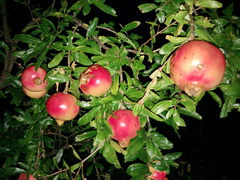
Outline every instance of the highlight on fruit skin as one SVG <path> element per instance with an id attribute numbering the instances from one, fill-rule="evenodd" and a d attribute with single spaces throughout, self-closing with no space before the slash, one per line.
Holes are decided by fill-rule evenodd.
<path id="1" fill-rule="evenodd" d="M 219 48 L 212 44 L 206 41 L 198 40 L 194 40 L 186 43 L 179 47 L 173 54 L 170 58 L 170 75 L 173 80 L 178 87 L 183 90 L 190 96 L 197 97 L 205 91 L 207 91 L 219 85 L 223 79 L 225 71 L 226 65 L 226 61 L 224 56 L 222 52 Z"/>
<path id="2" fill-rule="evenodd" d="M 77 100 L 76 97 L 71 94 L 60 92 L 54 94 L 49 97 L 46 103 L 46 109 L 49 115 L 54 118 L 56 122 L 59 126 L 63 125 L 65 121 L 69 121 L 75 118 L 78 114 L 80 110 L 80 106 L 76 105 Z"/>
<path id="3" fill-rule="evenodd" d="M 119 110 L 114 111 L 108 118 L 107 120 L 110 126 L 112 131 L 112 135 L 111 137 L 119 142 L 119 145 L 123 148 L 127 147 L 129 144 L 131 139 L 137 136 L 137 131 L 140 130 L 140 123 L 139 118 L 138 116 L 134 116 L 133 112 L 130 110 L 123 109 L 119 109 Z"/>
<path id="4" fill-rule="evenodd" d="M 93 64 L 95 65 L 90 66 L 80 75 L 79 82 L 79 87 L 83 93 L 87 95 L 91 95 L 95 97 L 98 97 L 102 95 L 107 92 L 110 88 L 112 84 L 112 78 L 110 73 L 107 69 L 100 65 L 96 64 Z"/>

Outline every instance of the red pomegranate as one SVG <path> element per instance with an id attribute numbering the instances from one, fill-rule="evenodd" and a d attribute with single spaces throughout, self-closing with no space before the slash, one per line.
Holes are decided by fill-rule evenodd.
<path id="1" fill-rule="evenodd" d="M 39 66 L 36 70 L 36 66 L 32 65 L 25 69 L 22 74 L 21 77 L 22 86 L 23 86 L 29 90 L 30 91 L 34 91 L 34 92 L 38 91 L 42 91 L 46 88 L 47 84 L 47 81 L 45 80 L 46 74 L 46 70 L 40 67 Z"/>
<path id="2" fill-rule="evenodd" d="M 68 121 L 74 119 L 77 115 L 79 113 L 80 107 L 76 105 L 77 100 L 76 97 L 70 94 L 59 92 L 49 97 L 46 103 L 46 109 L 49 115 L 54 118 L 59 126 L 63 125 L 64 121 Z"/>
<path id="3" fill-rule="evenodd" d="M 112 138 L 118 141 L 121 147 L 124 148 L 128 146 L 130 142 L 130 140 L 136 136 L 137 136 L 137 132 L 140 128 L 140 123 L 139 118 L 138 116 L 134 116 L 131 110 L 121 109 L 113 112 L 112 115 L 109 116 L 107 120 L 111 127 L 112 131 Z"/>
<path id="4" fill-rule="evenodd" d="M 150 179 L 155 180 L 168 180 L 168 178 L 166 176 L 166 171 L 158 171 L 151 167 L 149 167 L 149 172 L 150 170 L 151 174 L 149 177 Z"/>
<path id="5" fill-rule="evenodd" d="M 103 67 L 100 65 L 99 65 L 96 64 L 89 67 L 81 74 L 80 79 L 80 88 L 83 93 L 87 95 L 91 95 L 97 97 L 101 96 L 102 95 L 108 91 L 111 86 L 112 82 L 112 78 L 108 70 Z"/>
<path id="6" fill-rule="evenodd" d="M 27 173 L 21 173 L 18 178 L 17 180 L 36 180 L 36 178 L 34 178 L 34 176 L 30 174 L 27 179 Z"/>
<path id="7" fill-rule="evenodd" d="M 208 42 L 199 40 L 193 40 L 183 45 L 175 51 L 170 60 L 170 75 L 171 77 L 179 88 L 185 91 L 189 96 L 193 96 L 195 97 L 199 96 L 203 92 L 209 90 L 217 86 L 222 80 L 225 72 L 226 62 L 223 53 L 215 46 Z"/>

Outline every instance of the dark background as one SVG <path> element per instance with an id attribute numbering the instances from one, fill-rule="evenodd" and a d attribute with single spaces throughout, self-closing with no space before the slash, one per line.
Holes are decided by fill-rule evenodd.
<path id="1" fill-rule="evenodd" d="M 186 179 L 186 175 L 195 179 L 203 179 L 222 180 L 226 179 L 231 180 L 236 180 L 240 179 L 240 162 L 240 123 L 239 112 L 235 111 L 231 112 L 227 118 L 219 118 L 220 113 L 220 109 L 217 104 L 207 93 L 199 104 L 197 110 L 198 113 L 202 115 L 203 120 L 199 121 L 194 119 L 184 118 L 188 127 L 180 129 L 180 139 L 173 130 L 169 130 L 168 126 L 159 127 L 160 131 L 174 144 L 173 152 L 179 151 L 183 153 L 182 157 L 178 160 L 180 165 L 178 169 L 173 169 L 174 175 L 173 177 L 169 176 L 169 180 L 178 179 Z M 100 17 L 99 19 L 100 23 L 106 21 L 115 21 L 117 30 L 126 24 L 132 21 L 138 20 L 142 22 L 138 33 L 143 36 L 143 43 L 149 38 L 149 25 L 145 22 L 154 20 L 153 13 L 141 14 L 137 7 L 140 4 L 153 1 L 139 0 L 130 0 L 126 1 L 118 0 L 107 0 L 106 3 L 114 8 L 117 12 L 118 17 L 113 17 L 107 16 L 93 7 L 90 18 L 89 19 L 96 17 L 94 16 Z M 28 8 L 15 2 L 12 0 L 7 0 L 8 19 L 12 37 L 16 34 L 20 32 L 23 27 L 31 20 Z M 29 4 L 33 7 L 40 7 L 44 8 L 49 6 L 52 1 L 46 1 L 31 0 Z M 5 101 L 1 100 L 2 105 L 1 114 L 11 107 L 9 100 Z M 222 1 L 225 8 L 234 1 Z M 234 9 L 235 15 L 239 15 L 237 5 L 235 2 Z"/>

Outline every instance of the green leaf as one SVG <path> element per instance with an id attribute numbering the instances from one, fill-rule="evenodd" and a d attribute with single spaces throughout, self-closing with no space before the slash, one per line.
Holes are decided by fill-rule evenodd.
<path id="1" fill-rule="evenodd" d="M 85 53 L 81 52 L 75 52 L 71 53 L 71 55 L 75 61 L 85 66 L 89 66 L 93 64 L 93 63 Z"/>
<path id="2" fill-rule="evenodd" d="M 163 10 L 159 11 L 156 15 L 158 19 L 158 20 L 160 23 L 164 23 L 165 21 L 165 14 Z"/>
<path id="3" fill-rule="evenodd" d="M 228 96 L 239 98 L 240 98 L 240 79 L 235 78 L 235 79 L 232 80 L 230 84 L 227 85 L 223 84 L 225 85 L 220 85 L 220 88 L 224 93 L 225 94 Z"/>
<path id="4" fill-rule="evenodd" d="M 59 64 L 62 60 L 65 54 L 65 52 L 61 52 L 57 54 L 52 60 L 52 61 L 49 62 L 48 67 L 51 68 L 55 67 L 55 66 L 59 65 Z"/>
<path id="5" fill-rule="evenodd" d="M 216 93 L 212 91 L 208 91 L 208 92 L 212 97 L 218 104 L 219 107 L 223 106 L 222 105 L 222 101 L 218 94 L 216 94 Z"/>
<path id="6" fill-rule="evenodd" d="M 78 121 L 78 125 L 81 126 L 88 124 L 97 114 L 101 108 L 101 106 L 97 106 L 99 107 L 95 107 L 93 108 L 82 116 L 83 117 L 80 117 Z"/>
<path id="7" fill-rule="evenodd" d="M 63 154 L 63 148 L 61 148 L 58 152 L 54 158 L 55 159 L 57 164 L 61 161 Z"/>
<path id="8" fill-rule="evenodd" d="M 171 35 L 166 35 L 166 39 L 173 43 L 178 44 L 180 44 L 186 41 L 187 41 L 188 38 L 186 37 L 175 37 Z"/>
<path id="9" fill-rule="evenodd" d="M 222 3 L 219 2 L 214 0 L 197 0 L 195 5 L 198 6 L 208 8 L 222 8 Z"/>
<path id="10" fill-rule="evenodd" d="M 148 166 L 146 164 L 140 163 L 134 163 L 136 164 L 131 164 L 127 169 L 127 174 L 131 175 L 133 177 L 138 176 L 142 174 L 146 174 L 150 171 L 148 171 Z"/>
<path id="11" fill-rule="evenodd" d="M 186 126 L 185 121 L 181 118 L 177 109 L 176 108 L 173 114 L 173 119 L 177 126 L 180 126 L 185 127 Z"/>
<path id="12" fill-rule="evenodd" d="M 156 5 L 152 3 L 145 3 L 143 4 L 142 4 L 138 6 L 139 10 L 143 13 L 146 13 L 151 11 L 157 8 L 157 5 Z"/>
<path id="13" fill-rule="evenodd" d="M 161 47 L 161 48 L 159 52 L 160 54 L 165 55 L 163 54 L 168 54 L 172 52 L 174 48 L 173 49 L 174 45 L 172 42 L 170 42 L 165 44 Z"/>
<path id="14" fill-rule="evenodd" d="M 41 43 L 41 39 L 40 41 L 39 39 L 32 36 L 28 34 L 17 34 L 14 38 L 14 40 L 16 40 L 29 44 L 37 44 Z"/>
<path id="15" fill-rule="evenodd" d="M 163 156 L 164 159 L 168 161 L 173 161 L 179 158 L 181 158 L 179 157 L 183 154 L 180 152 L 176 152 L 174 153 L 170 153 Z"/>
<path id="16" fill-rule="evenodd" d="M 4 179 L 8 179 L 8 177 L 18 174 L 20 174 L 26 172 L 26 170 L 16 167 L 8 167 L 0 169 L 0 177 Z"/>
<path id="17" fill-rule="evenodd" d="M 121 32 L 126 32 L 136 28 L 137 27 L 142 23 L 139 21 L 134 21 L 130 23 L 129 23 L 123 27 L 120 31 Z"/>
<path id="18" fill-rule="evenodd" d="M 116 13 L 116 11 L 111 7 L 105 4 L 98 1 L 94 1 L 93 4 L 101 10 L 106 13 L 113 16 L 117 16 Z"/>
<path id="19" fill-rule="evenodd" d="M 199 120 L 202 120 L 202 116 L 196 112 L 194 111 L 190 111 L 190 110 L 186 108 L 179 107 L 177 108 L 179 112 L 179 113 L 187 116 L 195 118 Z"/>
<path id="20" fill-rule="evenodd" d="M 142 138 L 137 138 L 137 137 L 133 139 L 132 139 L 130 144 L 127 148 L 127 150 L 126 148 L 127 153 L 124 158 L 125 158 L 125 162 L 127 162 L 135 160 L 137 157 L 137 155 L 140 150 L 141 149 L 142 149 L 144 142 Z"/>
<path id="21" fill-rule="evenodd" d="M 165 120 L 154 113 L 149 110 L 145 108 L 142 109 L 142 114 L 149 116 L 149 117 L 158 121 L 164 122 L 163 121 Z"/>
<path id="22" fill-rule="evenodd" d="M 173 100 L 163 100 L 153 106 L 152 110 L 150 111 L 154 112 L 154 113 L 159 115 L 164 111 L 172 107 L 173 105 Z"/>
<path id="23" fill-rule="evenodd" d="M 76 151 L 72 145 L 69 145 L 70 148 L 72 148 L 74 157 L 75 157 L 79 160 L 81 160 L 80 156 L 79 155 Z"/>
<path id="24" fill-rule="evenodd" d="M 77 46 L 79 47 L 75 47 L 73 50 L 73 52 L 77 51 L 81 51 L 86 53 L 98 55 L 102 55 L 103 54 L 99 51 L 91 47 L 83 46 Z"/>
<path id="25" fill-rule="evenodd" d="M 94 130 L 92 131 L 87 131 L 81 134 L 78 134 L 75 138 L 75 140 L 76 142 L 86 140 L 84 139 L 88 139 L 93 137 L 98 133 Z"/>
<path id="26" fill-rule="evenodd" d="M 155 145 L 151 140 L 152 139 L 147 139 L 146 142 L 146 151 L 149 158 L 149 160 L 153 160 L 158 154 L 159 150 L 157 145 L 156 147 L 156 143 Z"/>
<path id="27" fill-rule="evenodd" d="M 104 148 L 102 153 L 105 159 L 110 163 L 114 165 L 117 169 L 121 168 L 121 166 L 115 151 L 112 146 L 111 146 L 109 142 L 107 142 L 105 143 L 103 148 Z"/>
<path id="28" fill-rule="evenodd" d="M 97 25 L 98 21 L 98 18 L 95 17 L 89 26 L 87 31 L 86 36 L 87 38 L 93 35 L 94 35 Z"/>
<path id="29" fill-rule="evenodd" d="M 156 132 L 153 132 L 151 136 L 153 141 L 155 145 L 156 146 L 157 146 L 162 149 L 172 149 L 173 147 L 173 143 L 171 142 L 165 137 L 163 135 Z"/>

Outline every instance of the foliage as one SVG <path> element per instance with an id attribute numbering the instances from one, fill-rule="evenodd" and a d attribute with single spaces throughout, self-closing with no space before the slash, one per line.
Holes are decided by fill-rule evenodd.
<path id="1" fill-rule="evenodd" d="M 169 57 L 180 45 L 194 38 L 208 41 L 216 45 L 223 51 L 227 61 L 227 67 L 224 79 L 218 87 L 208 92 L 217 103 L 221 109 L 220 117 L 227 117 L 229 112 L 236 108 L 239 112 L 240 105 L 237 101 L 240 97 L 240 85 L 239 81 L 240 61 L 239 17 L 233 15 L 233 4 L 223 8 L 220 2 L 213 0 L 154 0 L 150 3 L 139 4 L 138 9 L 144 17 L 151 13 L 151 21 L 147 21 L 148 31 L 141 35 L 141 26 L 145 23 L 140 18 L 119 27 L 117 20 L 117 12 L 104 0 L 95 0 L 55 1 L 48 7 L 31 9 L 30 5 L 25 0 L 14 0 L 23 6 L 27 6 L 31 11 L 33 18 L 19 33 L 10 36 L 10 40 L 6 37 L 6 33 L 2 34 L 0 42 L 1 50 L 1 62 L 4 66 L 1 78 L 0 91 L 1 98 L 10 101 L 11 109 L 5 111 L 1 118 L 0 129 L 1 140 L 0 145 L 1 161 L 0 178 L 8 179 L 26 171 L 39 179 L 114 179 L 114 174 L 140 180 L 149 176 L 148 166 L 152 165 L 156 169 L 171 174 L 171 169 L 178 167 L 177 159 L 181 156 L 181 152 L 172 152 L 173 143 L 166 137 L 161 129 L 161 125 L 165 124 L 179 135 L 179 129 L 187 126 L 184 117 L 190 117 L 201 120 L 201 116 L 196 110 L 198 103 L 205 94 L 195 98 L 187 96 L 176 86 L 169 76 Z M 129 109 L 140 117 L 141 129 L 126 149 L 121 148 L 116 141 L 111 139 L 111 130 L 106 120 L 112 111 L 123 108 Z M 47 113 L 45 107 L 46 100 L 50 95 L 65 90 L 79 98 L 77 103 L 81 108 L 79 115 L 72 121 L 58 127 L 55 122 Z M 111 88 L 104 96 L 98 97 L 86 96 L 79 89 L 79 76 L 89 66 L 96 63 L 103 66 L 110 71 L 113 81 Z M 47 70 L 48 92 L 45 96 L 39 99 L 33 99 L 26 97 L 22 90 L 20 79 L 21 71 L 32 64 Z M 6 68 L 6 60 L 14 61 L 15 72 Z"/>

